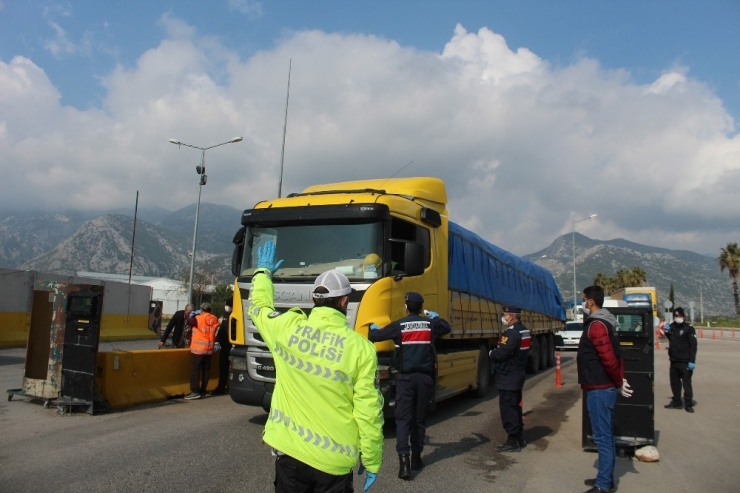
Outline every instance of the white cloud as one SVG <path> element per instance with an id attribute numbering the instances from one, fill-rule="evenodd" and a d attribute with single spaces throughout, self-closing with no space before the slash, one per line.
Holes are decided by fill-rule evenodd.
<path id="1" fill-rule="evenodd" d="M 82 111 L 60 105 L 60 95 L 42 69 L 24 57 L 0 64 L 0 161 L 5 177 L 15 185 L 0 197 L 0 208 L 17 206 L 59 208 L 78 207 L 101 208 L 131 205 L 137 189 L 141 191 L 141 203 L 176 209 L 196 201 L 198 151 L 168 144 L 169 137 L 204 148 L 242 135 L 245 141 L 210 150 L 205 154 L 209 178 L 202 200 L 245 208 L 277 194 L 288 60 L 293 59 L 283 195 L 315 183 L 390 176 L 413 160 L 400 176 L 438 176 L 447 182 L 451 219 L 514 252 L 528 253 L 548 245 L 557 235 L 570 232 L 573 219 L 597 212 L 599 219 L 578 224 L 580 232 L 600 239 L 621 237 L 654 245 L 711 252 L 740 236 L 740 203 L 736 199 L 740 173 L 740 140 L 722 103 L 708 87 L 679 70 L 670 70 L 651 84 L 638 85 L 626 71 L 606 71 L 594 60 L 585 58 L 556 69 L 526 48 L 510 49 L 503 37 L 485 28 L 471 34 L 459 25 L 440 53 L 416 50 L 374 36 L 307 31 L 294 33 L 272 48 L 245 60 L 213 38 L 200 36 L 191 26 L 172 16 L 162 17 L 167 38 L 141 55 L 134 67 L 119 66 L 102 80 L 107 92 L 103 107 Z"/>
<path id="2" fill-rule="evenodd" d="M 228 0 L 228 5 L 230 9 L 241 13 L 252 19 L 256 19 L 261 17 L 265 14 L 261 2 L 254 0 Z"/>

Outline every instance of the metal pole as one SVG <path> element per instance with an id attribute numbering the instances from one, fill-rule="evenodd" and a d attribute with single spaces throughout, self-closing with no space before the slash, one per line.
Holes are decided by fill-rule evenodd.
<path id="1" fill-rule="evenodd" d="M 576 223 L 588 220 L 598 216 L 598 214 L 591 214 L 590 216 L 577 220 L 573 221 L 572 226 L 572 231 L 573 265 L 573 285 L 574 291 L 573 296 L 574 300 L 573 311 L 573 320 L 576 320 L 576 312 L 577 298 L 576 271 L 576 265 L 575 242 L 575 227 Z"/>
<path id="2" fill-rule="evenodd" d="M 290 59 L 289 64 L 289 71 L 287 89 L 286 102 L 284 120 L 283 137 L 282 141 L 281 158 L 279 180 L 278 198 L 281 198 L 282 182 L 283 178 L 284 156 L 285 145 L 287 126 L 287 120 L 289 99 L 290 83 L 290 78 L 292 66 L 292 59 Z"/>
<path id="3" fill-rule="evenodd" d="M 190 303 L 194 303 L 193 296 L 193 289 L 194 273 L 195 259 L 197 236 L 198 229 L 199 211 L 203 182 L 202 177 L 199 173 L 200 182 L 199 183 L 199 193 L 196 208 L 194 230 L 191 254 L 191 260 L 189 280 L 188 301 Z M 201 167 L 204 167 L 204 162 L 205 148 L 202 152 Z"/>
<path id="4" fill-rule="evenodd" d="M 572 315 L 572 319 L 575 320 L 577 319 L 576 315 L 577 309 L 576 310 L 577 300 L 576 271 L 576 265 L 575 242 L 575 220 L 572 224 L 572 238 L 573 260 L 573 302 L 574 300 Z"/>

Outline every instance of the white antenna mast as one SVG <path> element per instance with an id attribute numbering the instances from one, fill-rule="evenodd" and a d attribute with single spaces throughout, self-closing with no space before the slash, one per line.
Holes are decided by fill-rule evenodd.
<path id="1" fill-rule="evenodd" d="M 290 78 L 292 66 L 292 57 L 289 62 L 289 69 L 287 89 L 284 123 L 282 145 L 281 154 L 280 171 L 278 193 L 278 198 L 282 197 L 281 196 L 282 184 L 283 179 L 284 157 L 285 146 L 287 126 L 288 106 L 289 102 L 290 82 Z"/>

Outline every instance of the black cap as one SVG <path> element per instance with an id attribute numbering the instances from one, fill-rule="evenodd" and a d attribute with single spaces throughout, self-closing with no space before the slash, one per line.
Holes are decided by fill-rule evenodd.
<path id="1" fill-rule="evenodd" d="M 422 295 L 418 293 L 414 292 L 407 292 L 405 299 L 406 303 L 410 303 L 414 304 L 423 305 L 424 301 Z"/>
<path id="2" fill-rule="evenodd" d="M 674 310 L 673 315 L 674 317 L 678 317 L 679 316 L 684 317 L 685 315 L 684 310 L 682 307 L 678 307 Z"/>
<path id="3" fill-rule="evenodd" d="M 521 314 L 521 309 L 517 307 L 509 305 L 506 305 L 502 308 L 505 313 Z"/>

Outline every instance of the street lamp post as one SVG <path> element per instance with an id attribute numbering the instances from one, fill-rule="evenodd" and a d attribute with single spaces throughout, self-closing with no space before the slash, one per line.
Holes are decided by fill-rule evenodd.
<path id="1" fill-rule="evenodd" d="M 194 270 L 196 251 L 200 202 L 201 200 L 202 188 L 207 182 L 207 176 L 205 173 L 205 151 L 213 148 L 232 143 L 236 143 L 242 141 L 243 137 L 236 137 L 226 142 L 204 148 L 184 143 L 175 139 L 170 139 L 169 142 L 176 145 L 190 147 L 196 149 L 201 150 L 201 161 L 199 166 L 196 166 L 196 173 L 200 176 L 198 202 L 197 200 L 194 229 L 191 253 L 190 273 L 189 277 L 188 298 L 188 303 L 193 303 L 193 292 Z"/>
<path id="2" fill-rule="evenodd" d="M 575 240 L 575 224 L 584 221 L 597 217 L 598 214 L 592 214 L 589 216 L 572 222 L 572 237 L 573 259 L 573 287 L 574 291 L 573 296 L 574 303 L 573 308 L 573 320 L 576 320 L 577 300 L 576 268 Z"/>

